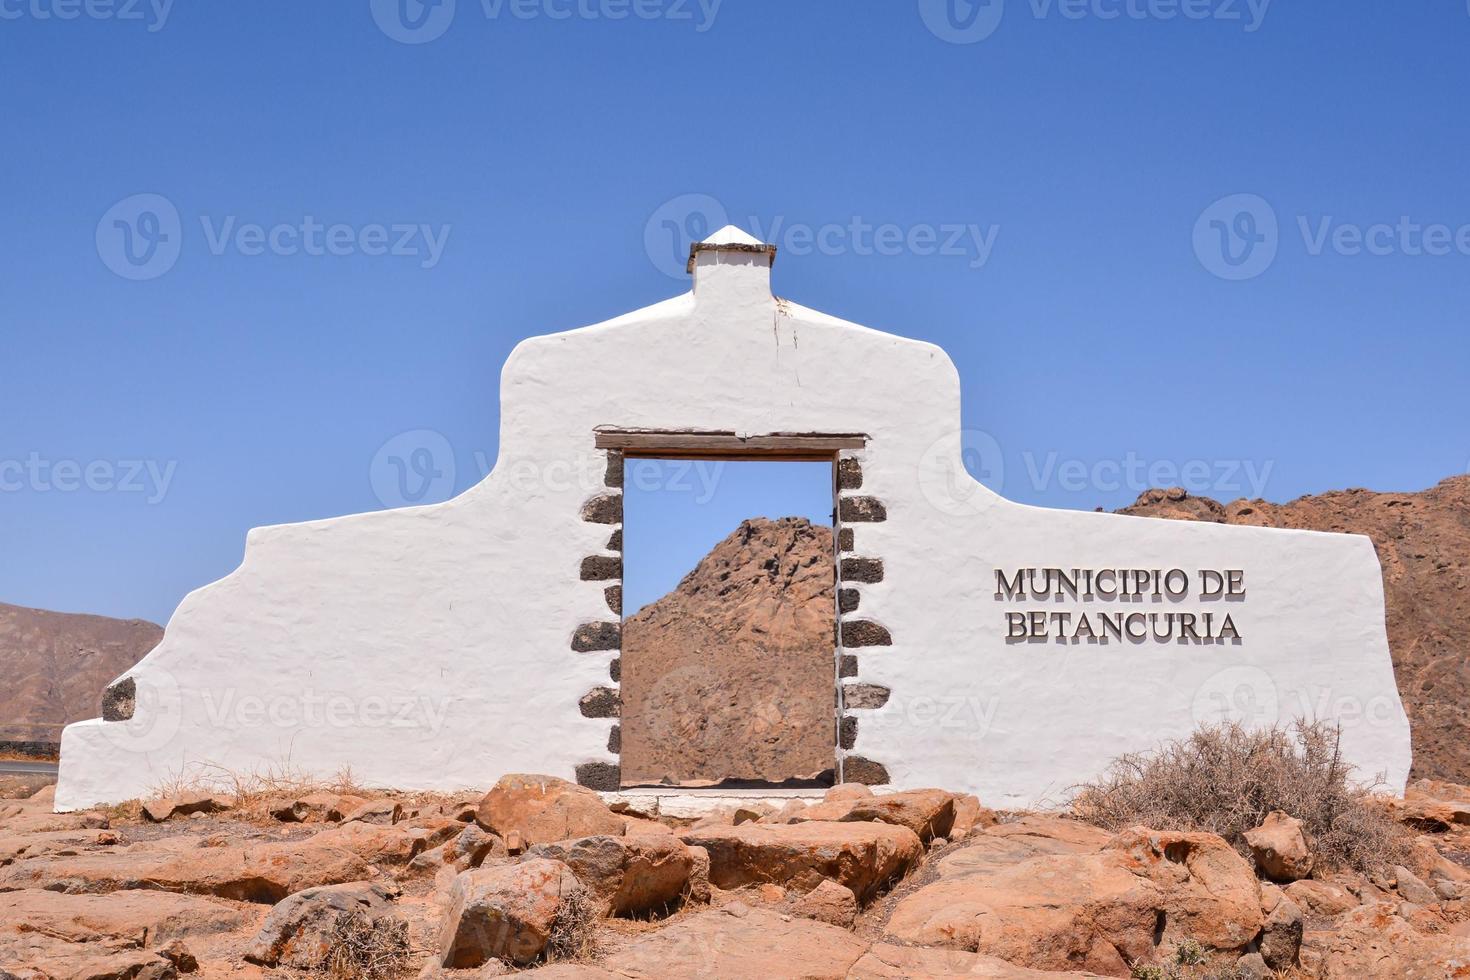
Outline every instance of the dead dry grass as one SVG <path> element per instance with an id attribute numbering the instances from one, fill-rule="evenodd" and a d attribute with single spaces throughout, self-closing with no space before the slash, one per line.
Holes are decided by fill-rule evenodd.
<path id="1" fill-rule="evenodd" d="M 604 907 L 585 887 L 577 886 L 561 894 L 555 919 L 546 949 L 546 958 L 550 961 L 564 961 L 585 962 L 594 959 L 599 951 L 599 926 L 603 917 Z"/>
<path id="2" fill-rule="evenodd" d="M 1201 728 L 1185 740 L 1167 743 L 1155 752 L 1124 755 L 1115 761 L 1099 781 L 1081 786 L 1072 805 L 1082 819 L 1113 831 L 1140 824 L 1158 830 L 1210 831 L 1223 837 L 1249 859 L 1243 835 L 1276 809 L 1303 821 L 1320 866 L 1370 872 L 1404 860 L 1408 837 L 1376 801 L 1372 788 L 1353 784 L 1351 768 L 1341 760 L 1339 728 L 1325 723 L 1299 721 L 1290 728 L 1250 729 L 1232 723 Z"/>
<path id="3" fill-rule="evenodd" d="M 334 925 L 329 947 L 322 969 L 332 980 L 392 980 L 409 972 L 411 954 L 407 923 L 388 917 L 375 918 L 359 911 L 338 918 Z"/>
<path id="4" fill-rule="evenodd" d="M 295 767 L 289 761 L 242 772 L 212 763 L 197 763 L 155 785 L 147 798 L 176 798 L 202 794 L 212 795 L 230 800 L 232 818 L 245 822 L 265 824 L 275 823 L 270 810 L 282 802 L 317 793 L 325 793 L 371 800 L 391 797 L 407 806 L 445 803 L 467 794 L 432 792 L 406 792 L 370 787 L 359 782 L 350 767 L 345 767 L 326 777 Z M 110 812 L 122 820 L 141 819 L 141 801 L 134 800 L 113 807 Z"/>

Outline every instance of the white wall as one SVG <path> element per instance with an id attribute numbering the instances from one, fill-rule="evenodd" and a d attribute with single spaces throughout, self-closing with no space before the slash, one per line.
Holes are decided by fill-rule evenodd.
<path id="1" fill-rule="evenodd" d="M 868 434 L 862 493 L 884 500 L 888 521 L 856 525 L 856 553 L 884 559 L 885 580 L 863 588 L 857 617 L 879 621 L 893 633 L 893 647 L 858 650 L 862 681 L 892 688 L 889 704 L 861 715 L 854 754 L 884 763 L 897 787 L 931 785 L 976 792 L 988 805 L 1013 807 L 1058 800 L 1117 754 L 1185 734 L 1224 702 L 1258 723 L 1309 713 L 1343 720 L 1348 761 L 1400 792 L 1410 765 L 1409 728 L 1397 694 L 1387 647 L 1379 566 L 1368 538 L 1026 508 L 999 498 L 963 474 L 957 372 L 941 348 L 863 328 L 771 297 L 764 255 L 706 251 L 700 255 L 695 291 L 595 326 L 526 340 L 502 369 L 501 457 L 482 483 L 444 504 L 252 530 L 239 570 L 185 597 L 157 648 L 132 670 L 139 702 L 132 722 L 83 721 L 65 729 L 57 804 L 62 810 L 138 797 L 177 773 L 209 765 L 242 773 L 285 764 L 326 775 L 347 764 L 361 781 L 408 789 L 482 788 L 509 770 L 570 776 L 579 762 L 617 760 L 605 750 L 610 722 L 581 717 L 577 699 L 608 680 L 609 654 L 573 654 L 568 641 L 579 623 L 611 618 L 600 583 L 578 580 L 581 558 L 601 551 L 612 528 L 581 521 L 578 507 L 602 488 L 603 456 L 592 448 L 594 427 L 700 428 L 743 432 L 860 431 Z M 995 568 L 1035 567 L 1243 568 L 1248 597 L 1229 607 L 1244 637 L 1239 645 L 1007 643 L 1003 611 L 1023 606 L 995 599 Z"/>

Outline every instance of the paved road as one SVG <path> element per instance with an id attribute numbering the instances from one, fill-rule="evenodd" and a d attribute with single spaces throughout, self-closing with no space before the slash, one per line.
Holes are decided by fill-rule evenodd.
<path id="1" fill-rule="evenodd" d="M 0 760 L 0 774 L 43 774 L 56 775 L 58 771 L 58 763 L 39 761 L 22 761 Z"/>

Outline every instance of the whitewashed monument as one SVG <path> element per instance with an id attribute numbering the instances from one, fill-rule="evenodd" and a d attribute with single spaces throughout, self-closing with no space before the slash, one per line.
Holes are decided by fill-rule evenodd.
<path id="1" fill-rule="evenodd" d="M 839 577 L 834 650 L 834 768 L 840 778 L 895 788 L 942 786 L 1008 809 L 1058 801 L 1121 752 L 1148 748 L 1224 716 L 1259 725 L 1307 717 L 1340 721 L 1344 754 L 1362 777 L 1401 792 L 1410 766 L 1410 737 L 1389 658 L 1379 562 L 1367 537 L 1046 510 L 1005 501 L 975 481 L 963 469 L 959 376 L 943 349 L 839 320 L 771 295 L 773 249 L 729 227 L 691 249 L 692 291 L 591 327 L 524 340 L 502 369 L 500 455 L 491 474 L 457 498 L 438 504 L 251 531 L 241 567 L 183 600 L 160 645 L 106 693 L 103 717 L 65 728 L 56 805 L 63 810 L 139 797 L 174 775 L 211 767 L 243 773 L 285 766 L 329 776 L 347 765 L 359 781 L 406 789 L 484 788 L 504 772 L 548 772 L 604 790 L 618 789 L 622 459 L 632 456 L 830 460 L 833 466 Z"/>

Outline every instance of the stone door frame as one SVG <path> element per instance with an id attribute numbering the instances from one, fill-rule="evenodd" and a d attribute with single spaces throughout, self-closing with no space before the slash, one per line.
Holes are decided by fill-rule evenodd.
<path id="1" fill-rule="evenodd" d="M 658 430 L 600 427 L 593 433 L 595 449 L 606 455 L 605 488 L 581 504 L 581 520 L 613 528 L 603 552 L 582 559 L 580 580 L 602 584 L 607 605 L 618 621 L 596 621 L 577 624 L 570 645 L 576 655 L 611 654 L 608 667 L 611 684 L 597 687 L 580 697 L 579 708 L 584 717 L 611 719 L 607 750 L 615 756 L 621 753 L 621 670 L 623 513 L 624 462 L 628 459 L 672 459 L 722 461 L 827 462 L 831 464 L 834 589 L 834 691 L 833 739 L 836 780 L 882 784 L 890 781 L 883 765 L 849 753 L 857 739 L 857 717 L 849 711 L 879 708 L 888 701 L 889 691 L 877 685 L 845 682 L 858 676 L 858 657 L 847 648 L 892 645 L 888 630 L 876 623 L 850 617 L 860 604 L 859 584 L 883 581 L 882 558 L 854 555 L 854 524 L 886 521 L 886 509 L 877 498 L 850 494 L 863 486 L 860 455 L 868 449 L 868 436 L 860 433 L 778 433 L 743 435 L 727 431 Z M 599 761 L 575 766 L 578 783 L 604 792 L 622 790 L 620 765 Z"/>

